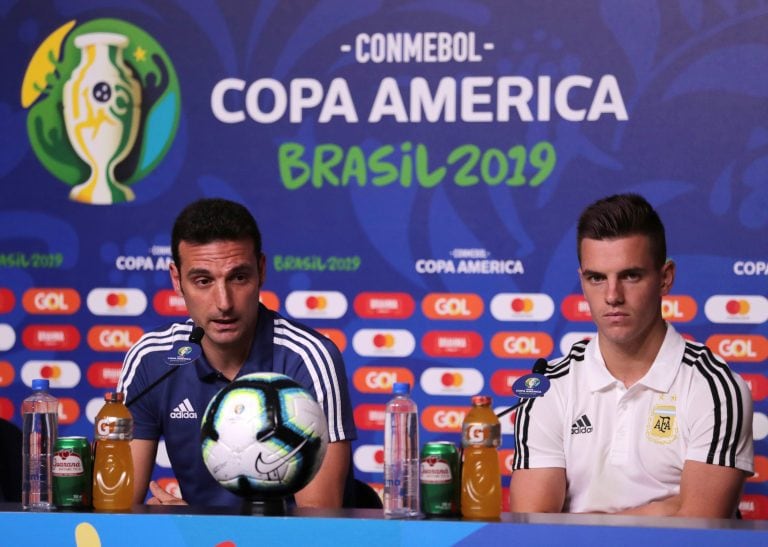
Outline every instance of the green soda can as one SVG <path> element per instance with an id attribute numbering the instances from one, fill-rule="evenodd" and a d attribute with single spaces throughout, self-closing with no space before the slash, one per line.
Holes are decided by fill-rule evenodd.
<path id="1" fill-rule="evenodd" d="M 91 507 L 92 495 L 92 461 L 90 444 L 86 437 L 76 437 L 58 437 L 54 446 L 53 469 L 52 468 L 54 502 L 57 508 L 64 509 L 83 509 Z"/>
<path id="2" fill-rule="evenodd" d="M 460 472 L 459 453 L 455 444 L 447 441 L 427 442 L 422 449 L 420 460 L 420 484 L 421 510 L 427 516 L 450 517 L 459 515 L 460 485 Z"/>

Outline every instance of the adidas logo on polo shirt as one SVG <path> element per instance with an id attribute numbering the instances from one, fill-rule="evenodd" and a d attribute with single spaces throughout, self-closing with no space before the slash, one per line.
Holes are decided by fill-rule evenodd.
<path id="1" fill-rule="evenodd" d="M 182 402 L 171 411 L 170 417 L 176 419 L 183 419 L 187 418 L 192 419 L 197 419 L 197 414 L 188 398 L 185 398 Z"/>
<path id="2" fill-rule="evenodd" d="M 586 414 L 584 414 L 574 422 L 571 426 L 571 435 L 591 433 L 593 429 L 592 425 Z"/>

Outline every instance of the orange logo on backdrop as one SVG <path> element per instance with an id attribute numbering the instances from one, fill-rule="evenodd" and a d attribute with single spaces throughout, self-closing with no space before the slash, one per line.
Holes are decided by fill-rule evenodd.
<path id="1" fill-rule="evenodd" d="M 273 291 L 261 290 L 259 299 L 261 303 L 266 307 L 274 311 L 280 311 L 280 302 L 278 296 Z"/>
<path id="2" fill-rule="evenodd" d="M 511 476 L 513 471 L 513 462 L 515 451 L 514 449 L 498 449 L 499 462 L 502 476 Z"/>
<path id="3" fill-rule="evenodd" d="M 96 351 L 126 351 L 143 335 L 143 331 L 140 327 L 134 326 L 120 326 L 98 325 L 91 328 L 88 333 L 88 343 L 91 348 Z"/>
<path id="4" fill-rule="evenodd" d="M 422 424 L 425 429 L 432 432 L 461 432 L 463 422 L 466 415 L 469 411 L 469 407 L 453 406 L 427 406 L 422 413 Z"/>
<path id="5" fill-rule="evenodd" d="M 425 316 L 431 319 L 464 320 L 472 320 L 476 319 L 482 315 L 484 308 L 483 300 L 479 296 L 474 294 L 446 293 L 430 293 L 422 301 L 422 310 Z"/>
<path id="6" fill-rule="evenodd" d="M 729 361 L 752 362 L 760 362 L 768 359 L 768 339 L 760 335 L 738 334 L 717 334 L 707 338 L 706 345 L 716 353 Z"/>
<path id="7" fill-rule="evenodd" d="M 344 332 L 338 329 L 326 328 L 317 328 L 316 330 L 334 343 L 341 352 L 345 350 L 347 346 L 347 340 Z"/>
<path id="8" fill-rule="evenodd" d="M 65 288 L 34 288 L 26 291 L 23 295 L 22 300 L 22 304 L 25 310 L 31 314 L 62 315 L 70 315 L 76 313 L 79 309 L 81 304 L 81 300 L 78 292 L 73 289 Z"/>
<path id="9" fill-rule="evenodd" d="M 529 358 L 548 357 L 552 352 L 554 347 L 554 343 L 552 339 L 548 334 L 541 332 L 499 332 L 492 337 L 491 344 L 491 348 L 495 356 L 502 358 Z"/>
<path id="10" fill-rule="evenodd" d="M 754 455 L 754 475 L 748 478 L 746 482 L 764 482 L 768 481 L 768 457 L 760 455 Z"/>
<path id="11" fill-rule="evenodd" d="M 15 370 L 11 364 L 7 361 L 0 361 L 0 387 L 5 387 L 11 384 L 15 377 Z"/>
<path id="12" fill-rule="evenodd" d="M 409 369 L 402 367 L 376 367 L 364 366 L 357 369 L 353 376 L 353 383 L 356 389 L 363 393 L 391 393 L 394 382 L 408 382 L 413 388 L 414 384 L 414 375 Z"/>
<path id="13" fill-rule="evenodd" d="M 80 406 L 74 399 L 66 397 L 59 397 L 58 420 L 60 425 L 68 425 L 76 422 L 80 416 Z"/>
<path id="14" fill-rule="evenodd" d="M 665 320 L 672 322 L 689 322 L 697 315 L 697 303 L 692 297 L 685 295 L 669 295 L 662 298 L 662 315 Z"/>

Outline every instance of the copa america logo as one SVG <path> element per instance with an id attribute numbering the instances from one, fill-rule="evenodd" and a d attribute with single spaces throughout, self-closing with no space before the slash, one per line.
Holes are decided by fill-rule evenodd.
<path id="1" fill-rule="evenodd" d="M 136 26 L 117 19 L 98 19 L 79 25 L 74 20 L 63 25 L 47 37 L 37 49 L 27 68 L 21 90 L 21 106 L 28 109 L 27 130 L 31 145 L 38 159 L 51 174 L 72 187 L 69 196 L 71 200 L 91 204 L 107 205 L 135 200 L 132 186 L 151 172 L 166 154 L 176 133 L 180 111 L 180 91 L 177 77 L 169 57 L 155 39 Z"/>

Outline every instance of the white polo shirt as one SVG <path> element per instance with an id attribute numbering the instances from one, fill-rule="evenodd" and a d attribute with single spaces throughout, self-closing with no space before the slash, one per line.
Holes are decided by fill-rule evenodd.
<path id="1" fill-rule="evenodd" d="M 551 388 L 544 396 L 527 401 L 517 412 L 514 469 L 557 467 L 566 468 L 567 488 L 564 512 L 614 512 L 638 506 L 679 493 L 682 466 L 688 460 L 732 467 L 753 473 L 752 398 L 746 383 L 704 345 L 684 340 L 668 323 L 665 339 L 647 375 L 628 389 L 610 374 L 600 353 L 597 338 L 575 344 L 567 356 L 550 364 L 545 375 L 551 379 Z"/>

